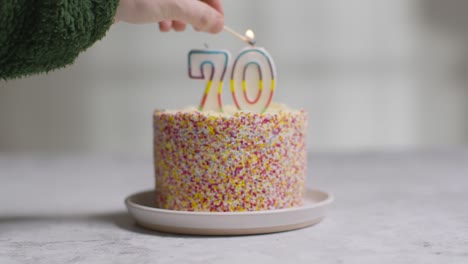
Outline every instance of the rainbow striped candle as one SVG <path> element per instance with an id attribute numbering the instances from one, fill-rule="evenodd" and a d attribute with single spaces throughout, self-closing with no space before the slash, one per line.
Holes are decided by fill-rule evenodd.
<path id="1" fill-rule="evenodd" d="M 205 49 L 201 50 L 191 50 L 188 55 L 188 74 L 191 79 L 202 79 L 206 81 L 205 91 L 200 104 L 199 109 L 201 111 L 215 111 L 222 112 L 222 98 L 223 80 L 228 67 L 230 53 L 225 50 L 212 50 Z M 212 89 L 215 84 L 218 89 Z"/>
<path id="2" fill-rule="evenodd" d="M 268 52 L 262 48 L 253 48 L 249 47 L 243 49 L 236 58 L 231 69 L 231 78 L 230 83 L 232 95 L 235 104 L 238 109 L 257 113 L 261 113 L 265 111 L 271 103 L 275 89 L 275 85 L 276 71 L 274 63 Z"/>

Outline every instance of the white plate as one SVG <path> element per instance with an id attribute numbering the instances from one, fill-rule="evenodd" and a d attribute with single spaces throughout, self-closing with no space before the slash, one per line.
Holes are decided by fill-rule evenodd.
<path id="1" fill-rule="evenodd" d="M 325 216 L 327 207 L 333 200 L 333 196 L 325 192 L 318 190 L 307 190 L 304 199 L 304 205 L 301 207 L 273 210 L 241 212 L 195 212 L 170 210 L 157 208 L 154 204 L 154 190 L 136 193 L 126 198 L 125 203 L 130 213 L 137 223 L 143 227 L 159 231 L 173 233 L 197 235 L 236 235 L 257 234 L 277 232 L 297 229 L 313 225 L 321 221 Z"/>

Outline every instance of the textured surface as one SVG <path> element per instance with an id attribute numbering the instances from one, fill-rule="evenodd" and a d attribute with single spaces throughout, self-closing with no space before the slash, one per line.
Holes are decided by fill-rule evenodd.
<path id="1" fill-rule="evenodd" d="M 210 114 L 206 112 L 190 111 L 176 112 L 172 113 L 156 111 L 154 117 L 154 142 L 156 185 L 157 190 L 156 203 L 160 208 L 194 211 L 251 211 L 287 208 L 301 205 L 304 188 L 306 164 L 306 146 L 307 114 L 303 111 L 282 110 L 277 112 L 267 112 L 263 114 L 236 112 L 231 115 Z"/>
<path id="2" fill-rule="evenodd" d="M 119 2 L 118 0 L 45 0 L 41 1 L 19 0 L 2 0 L 0 7 L 0 79 L 9 79 L 21 77 L 28 75 L 47 72 L 73 63 L 79 53 L 88 48 L 98 40 L 102 38 L 111 25 Z"/>
<path id="3" fill-rule="evenodd" d="M 247 263 L 392 263 L 468 263 L 468 150 L 453 151 L 425 153 L 359 154 L 334 155 L 330 154 L 309 154 L 309 185 L 333 192 L 336 199 L 327 218 L 316 226 L 295 231 L 268 235 L 235 237 L 217 237 L 213 238 L 180 236 L 151 232 L 135 226 L 126 213 L 122 200 L 129 194 L 153 186 L 153 170 L 151 157 L 144 158 L 63 156 L 51 158 L 0 154 L 0 264 L 19 263 L 49 264 L 58 263 Z"/>

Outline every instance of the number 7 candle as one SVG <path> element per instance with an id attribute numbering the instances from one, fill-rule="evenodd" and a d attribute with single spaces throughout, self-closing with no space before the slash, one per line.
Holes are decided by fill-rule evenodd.
<path id="1" fill-rule="evenodd" d="M 230 55 L 229 51 L 221 50 L 198 49 L 200 50 L 191 50 L 188 55 L 188 63 L 189 77 L 193 79 L 204 79 L 206 82 L 205 91 L 201 102 L 199 108 L 200 111 L 213 111 L 222 112 L 222 99 L 223 79 L 227 70 Z M 214 89 L 215 84 L 217 89 Z"/>

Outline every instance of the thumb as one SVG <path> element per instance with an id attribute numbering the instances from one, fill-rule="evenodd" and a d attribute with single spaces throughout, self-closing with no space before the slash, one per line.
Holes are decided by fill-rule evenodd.
<path id="1" fill-rule="evenodd" d="M 220 32 L 223 28 L 224 24 L 224 16 L 215 9 L 209 5 L 201 1 L 197 0 L 168 0 L 167 3 L 163 9 L 163 13 L 164 19 L 171 20 L 179 20 L 184 21 L 192 25 L 196 30 L 209 32 L 212 33 L 216 33 Z"/>

